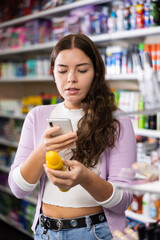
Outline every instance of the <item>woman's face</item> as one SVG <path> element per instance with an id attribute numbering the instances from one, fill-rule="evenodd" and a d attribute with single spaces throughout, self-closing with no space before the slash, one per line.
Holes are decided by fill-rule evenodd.
<path id="1" fill-rule="evenodd" d="M 79 108 L 81 108 L 81 103 L 82 101 L 86 96 L 90 88 L 94 75 L 94 68 L 91 59 L 81 50 L 77 48 L 72 48 L 74 49 L 65 50 L 61 51 L 57 56 L 54 67 L 53 71 L 57 88 L 62 97 L 64 98 L 65 106 L 70 109 Z"/>

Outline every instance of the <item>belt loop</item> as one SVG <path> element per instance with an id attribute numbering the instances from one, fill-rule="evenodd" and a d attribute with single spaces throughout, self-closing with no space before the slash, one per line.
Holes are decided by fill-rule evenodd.
<path id="1" fill-rule="evenodd" d="M 88 232 L 91 228 L 92 221 L 90 217 L 88 216 L 84 217 L 86 218 L 85 221 Z"/>

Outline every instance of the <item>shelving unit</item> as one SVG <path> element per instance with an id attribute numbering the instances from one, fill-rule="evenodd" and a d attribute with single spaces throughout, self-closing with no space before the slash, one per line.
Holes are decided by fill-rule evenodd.
<path id="1" fill-rule="evenodd" d="M 56 89 L 51 76 L 45 75 L 46 76 L 26 77 L 22 77 L 0 78 L 0 88 L 2 93 L 6 92 L 5 93 L 5 97 L 11 98 L 15 96 L 19 98 L 30 93 L 34 92 L 36 93 L 42 90 L 46 89 L 50 92 L 57 93 Z M 82 0 L 76 2 L 39 12 L 33 14 L 8 21 L 0 24 L 0 28 L 5 28 L 13 26 L 35 19 L 43 17 L 47 17 L 48 18 L 52 17 L 61 16 L 73 9 L 89 5 L 97 5 L 103 3 L 109 3 L 113 1 L 109 0 Z M 155 36 L 160 34 L 160 26 L 154 27 L 133 30 L 102 34 L 93 36 L 89 36 L 93 42 L 99 46 L 107 46 L 110 42 L 117 41 L 133 41 L 137 38 L 142 40 L 147 36 Z M 49 42 L 41 44 L 37 44 L 30 46 L 26 46 L 21 48 L 0 50 L 0 59 L 8 59 L 8 57 L 13 58 L 19 56 L 24 56 L 30 54 L 38 55 L 40 53 L 47 53 L 48 57 L 52 49 L 55 45 L 56 41 Z M 124 75 L 106 75 L 106 80 L 110 81 L 113 85 L 117 84 L 125 83 L 125 85 L 129 84 L 132 89 L 138 89 L 138 82 L 137 84 L 138 74 L 126 74 Z M 133 192 L 136 191 L 143 192 L 148 191 L 147 192 L 160 194 L 160 182 L 159 181 L 155 182 L 136 185 L 129 185 L 131 186 L 123 185 L 119 186 L 119 188 L 127 189 Z M 141 129 L 135 129 L 135 134 L 144 136 L 160 138 L 160 131 Z M 21 114 L 11 114 L 0 112 L 0 117 L 20 119 L 25 120 L 25 115 Z M 9 147 L 17 148 L 18 144 L 19 143 L 6 140 L 7 139 L 0 138 L 0 145 L 4 146 Z M 138 214 L 131 213 L 130 211 L 127 211 L 127 216 L 138 220 L 143 222 L 152 221 L 151 219 L 146 219 Z M 153 109 L 151 110 L 143 111 L 140 113 L 145 114 L 156 113 L 159 109 Z M 0 190 L 9 194 L 12 195 L 12 193 L 7 187 L 0 186 Z M 37 201 L 31 197 L 26 197 L 25 199 L 32 203 L 36 205 Z M 9 172 L 9 168 L 0 165 L 0 170 L 7 173 Z M 0 215 L 0 219 L 14 226 L 14 223 L 9 222 L 9 220 Z M 23 230 L 18 226 L 16 226 L 19 230 L 23 232 L 32 237 L 27 231 Z M 10 96 L 10 89 L 8 89 L 8 85 L 12 89 L 13 93 Z M 138 114 L 141 112 L 132 112 L 126 114 Z M 30 83 L 32 87 L 29 86 Z"/>
<path id="2" fill-rule="evenodd" d="M 139 192 L 143 194 L 143 193 L 147 192 L 152 194 L 153 193 L 160 194 L 160 181 L 158 181 L 148 182 L 147 184 L 146 180 L 141 180 L 142 182 L 138 184 L 134 183 L 136 184 L 129 184 L 131 185 L 124 184 L 120 184 L 119 183 L 118 188 L 122 189 L 126 189 L 132 192 Z"/>
<path id="3" fill-rule="evenodd" d="M 0 144 L 6 146 L 16 148 L 18 147 L 18 143 L 16 142 L 5 140 L 7 139 L 0 138 Z"/>
<path id="4" fill-rule="evenodd" d="M 95 5 L 104 3 L 108 3 L 112 1 L 113 0 L 81 0 L 76 2 L 75 2 L 68 4 L 67 4 L 50 9 L 35 13 L 22 17 L 20 17 L 16 19 L 8 21 L 5 22 L 0 24 L 0 28 L 11 26 L 18 24 L 23 23 L 30 20 L 36 19 L 42 17 L 57 16 L 64 14 L 64 13 L 69 11 L 69 10 L 85 6 L 90 5 Z"/>
<path id="5" fill-rule="evenodd" d="M 36 205 L 37 203 L 37 199 L 36 199 L 32 197 L 28 196 L 24 198 L 26 200 L 32 204 Z M 2 191 L 11 195 L 13 195 L 11 191 L 8 187 L 3 187 L 5 186 L 0 185 L 0 191 Z M 1 171 L 1 167 L 0 169 Z"/>
<path id="6" fill-rule="evenodd" d="M 13 227 L 13 225 L 16 229 L 25 234 L 33 239 L 34 239 L 33 235 L 28 232 L 28 231 L 24 229 L 13 221 L 12 221 L 9 219 L 5 217 L 1 214 L 0 215 L 0 220 L 1 220 L 6 223 Z"/>

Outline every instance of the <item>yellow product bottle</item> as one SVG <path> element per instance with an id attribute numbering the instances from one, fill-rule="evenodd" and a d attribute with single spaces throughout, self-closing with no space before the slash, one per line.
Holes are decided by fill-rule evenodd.
<path id="1" fill-rule="evenodd" d="M 46 154 L 46 165 L 50 168 L 56 170 L 60 170 L 65 171 L 66 169 L 62 160 L 58 153 L 54 151 L 48 151 Z M 59 188 L 61 191 L 65 192 L 69 191 L 68 190 L 60 188 Z"/>

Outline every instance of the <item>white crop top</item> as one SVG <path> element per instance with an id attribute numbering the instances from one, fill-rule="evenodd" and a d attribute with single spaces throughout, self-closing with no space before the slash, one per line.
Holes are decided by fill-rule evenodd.
<path id="1" fill-rule="evenodd" d="M 52 183 L 47 177 L 46 179 L 44 191 L 44 192 L 42 200 L 43 202 L 48 204 L 66 207 L 76 207 L 74 208 L 81 207 L 86 207 L 97 206 L 99 205 L 96 201 L 84 188 L 79 185 L 76 186 L 72 188 L 67 192 L 64 192 L 60 191 L 58 187 L 53 184 Z M 77 125 L 78 121 L 82 118 L 84 112 L 80 109 L 70 110 L 65 107 L 64 103 L 61 103 L 56 106 L 53 110 L 50 116 L 50 118 L 54 118 L 56 115 L 56 118 L 70 118 L 72 123 L 73 129 L 76 133 L 77 129 Z M 71 149 L 67 149 L 60 151 L 59 154 L 62 158 L 70 159 L 72 157 L 72 153 Z M 100 165 L 99 163 L 91 170 L 94 172 L 98 175 L 100 174 Z"/>

